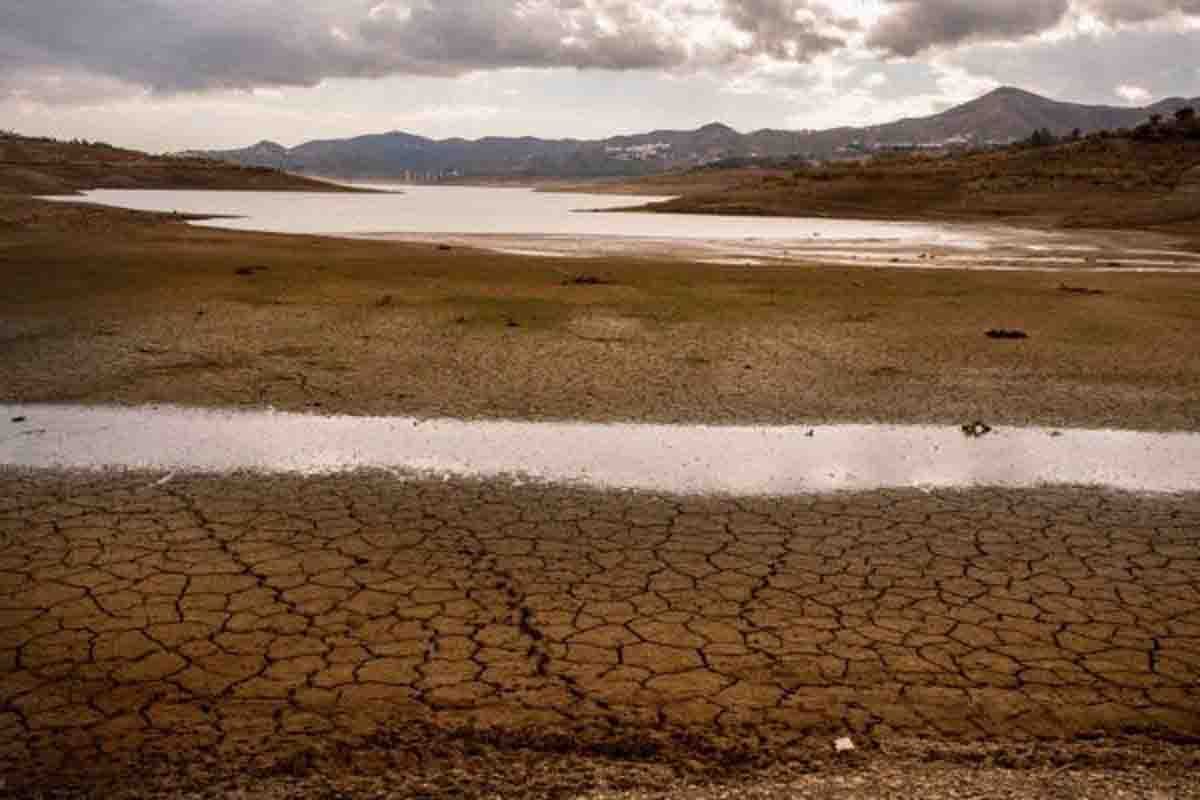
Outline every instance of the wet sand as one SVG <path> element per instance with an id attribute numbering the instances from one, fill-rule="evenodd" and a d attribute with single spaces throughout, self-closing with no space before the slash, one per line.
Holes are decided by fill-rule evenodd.
<path id="1" fill-rule="evenodd" d="M 590 259 L 635 257 L 764 270 L 789 270 L 816 265 L 891 270 L 1020 272 L 1031 273 L 1140 273 L 1147 274 L 1200 273 L 1200 254 L 1181 248 L 1176 237 L 1132 232 L 1092 232 L 1071 234 L 963 224 L 964 242 L 954 245 L 874 239 L 832 239 L 786 240 L 752 237 L 737 240 L 630 236 L 375 233 L 354 235 L 349 238 L 477 248 L 516 256 Z"/>

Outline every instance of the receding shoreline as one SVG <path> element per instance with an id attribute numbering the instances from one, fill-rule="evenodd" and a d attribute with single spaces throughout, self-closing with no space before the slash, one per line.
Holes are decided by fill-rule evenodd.
<path id="1" fill-rule="evenodd" d="M 16 199 L 0 202 L 4 239 L 0 259 L 7 290 L 0 297 L 0 401 L 228 406 L 391 416 L 721 423 L 856 422 L 958 424 L 979 418 L 993 424 L 1161 430 L 1200 430 L 1200 356 L 1192 341 L 1200 315 L 1200 276 L 1193 274 L 995 272 L 819 266 L 819 260 L 770 269 L 622 256 L 599 258 L 529 258 L 458 247 L 230 232 L 189 226 L 169 216 Z M 1002 343 L 984 335 L 995 328 L 1025 330 L 1028 340 Z"/>

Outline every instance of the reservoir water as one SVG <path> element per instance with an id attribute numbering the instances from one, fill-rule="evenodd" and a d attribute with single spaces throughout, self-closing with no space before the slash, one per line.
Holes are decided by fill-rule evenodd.
<path id="1" fill-rule="evenodd" d="M 732 217 L 706 215 L 585 212 L 633 207 L 668 198 L 624 195 L 540 192 L 525 188 L 404 186 L 393 193 L 366 194 L 148 190 L 98 190 L 85 193 L 86 201 L 132 209 L 232 217 L 205 221 L 204 225 L 231 229 L 300 234 L 355 235 L 437 234 L 638 237 L 690 240 L 725 240 L 768 239 L 774 241 L 824 239 L 973 246 L 986 244 L 986 234 L 975 228 L 917 223 L 804 218 Z"/>
<path id="2" fill-rule="evenodd" d="M 288 234 L 306 234 L 468 246 L 527 256 L 671 258 L 738 268 L 790 268 L 812 264 L 880 268 L 1058 272 L 1085 270 L 1100 272 L 1192 272 L 1200 270 L 1200 254 L 1172 249 L 1161 235 L 1086 231 L 1056 232 L 995 225 L 802 218 L 668 214 L 621 211 L 665 198 L 625 195 L 540 192 L 525 188 L 442 186 L 407 186 L 376 194 L 149 190 L 99 190 L 86 193 L 84 201 L 146 211 L 170 212 L 209 217 L 198 224 L 218 228 Z M 80 201 L 79 197 L 60 197 L 55 200 Z"/>

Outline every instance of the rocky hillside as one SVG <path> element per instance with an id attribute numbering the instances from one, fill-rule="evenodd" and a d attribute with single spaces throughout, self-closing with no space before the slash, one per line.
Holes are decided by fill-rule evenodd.
<path id="1" fill-rule="evenodd" d="M 821 159 L 885 149 L 951 146 L 963 147 L 1011 142 L 1044 128 L 1056 134 L 1133 127 L 1154 113 L 1169 114 L 1198 100 L 1170 99 L 1146 108 L 1092 106 L 1059 102 L 1017 89 L 1003 88 L 937 115 L 863 128 L 841 128 L 823 131 L 760 130 L 746 135 L 716 122 L 693 131 L 661 130 L 600 140 L 550 140 L 531 137 L 435 140 L 400 132 L 309 142 L 291 149 L 266 140 L 246 149 L 189 154 L 211 157 L 246 166 L 260 166 L 345 179 L 438 180 L 460 177 L 489 177 L 560 178 L 642 176 L 724 160 L 795 157 Z"/>

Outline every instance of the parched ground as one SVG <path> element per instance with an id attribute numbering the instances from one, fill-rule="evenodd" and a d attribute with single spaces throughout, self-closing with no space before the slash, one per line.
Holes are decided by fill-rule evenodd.
<path id="1" fill-rule="evenodd" d="M 1070 797 L 1126 785 L 1136 794 L 1195 795 L 1200 712 L 1200 496 L 1143 497 L 1083 490 L 896 492 L 757 500 L 681 498 L 496 483 L 409 481 L 375 473 L 334 477 L 187 477 L 135 474 L 78 475 L 11 472 L 0 474 L 0 773 L 13 793 L 70 788 L 113 796 L 240 788 L 270 796 L 486 796 L 495 794 L 636 796 L 690 785 L 689 796 L 834 796 L 848 787 L 928 789 L 926 796 L 948 796 L 967 785 L 1021 793 L 1058 787 Z M 859 749 L 838 758 L 831 742 L 851 736 Z"/>
<path id="2" fill-rule="evenodd" d="M 1200 274 L 1039 273 L 894 270 L 796 264 L 782 270 L 628 258 L 542 259 L 421 245 L 252 234 L 192 228 L 164 216 L 0 199 L 0 402 L 167 403 L 390 415 L 679 422 L 987 422 L 1158 430 L 1200 430 L 1200 351 L 1193 340 L 1200 321 Z M 994 328 L 1025 330 L 1026 341 L 993 341 L 984 334 Z"/>
<path id="3" fill-rule="evenodd" d="M 1130 496 L 1086 490 L 894 492 L 769 500 L 689 499 L 493 483 L 407 481 L 384 475 L 329 477 L 84 475 L 0 472 L 0 796 L 193 797 L 846 797 L 1200 797 L 1200 498 Z M 168 217 L 0 197 L 0 402 L 169 403 L 428 416 L 707 421 L 862 420 L 1106 426 L 1159 430 L 1200 428 L 1200 277 L 1193 275 L 982 273 L 812 268 L 764 271 L 635 259 L 535 260 L 464 249 L 234 233 L 189 228 Z M 1026 342 L 993 342 L 982 334 L 995 326 L 1027 329 Z M 857 749 L 833 753 L 842 735 Z"/>

